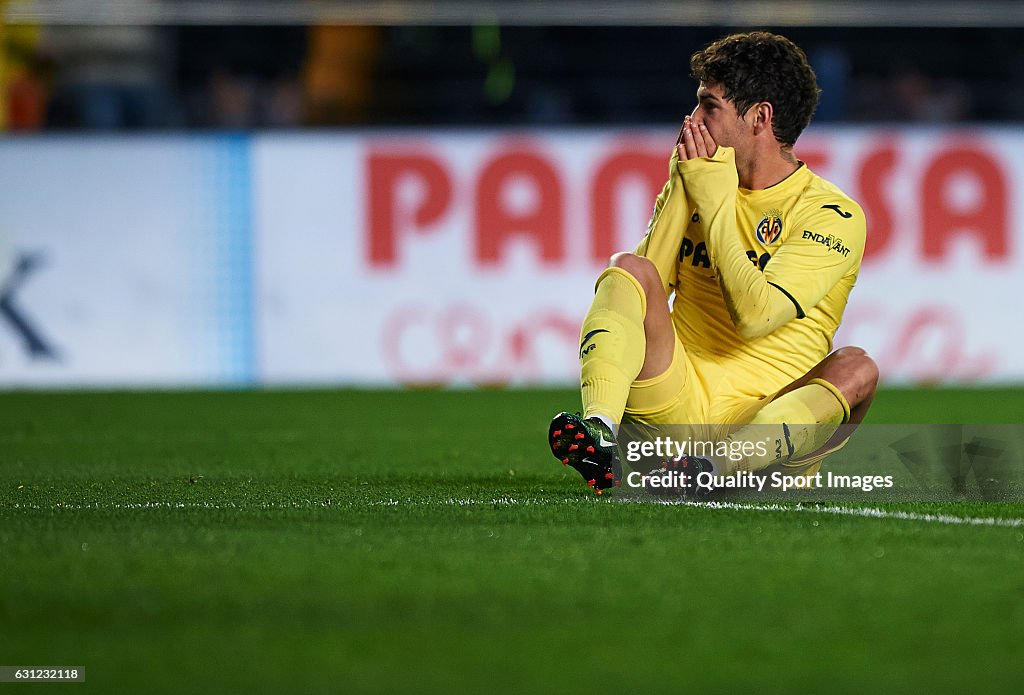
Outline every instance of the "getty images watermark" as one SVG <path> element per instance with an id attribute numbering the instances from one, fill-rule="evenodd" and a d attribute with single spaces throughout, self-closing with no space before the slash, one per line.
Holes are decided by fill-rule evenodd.
<path id="1" fill-rule="evenodd" d="M 894 488 L 894 475 L 848 475 L 825 472 L 790 473 L 779 470 L 768 470 L 764 474 L 741 470 L 728 474 L 712 471 L 693 472 L 680 466 L 686 457 L 699 457 L 723 464 L 727 461 L 736 464 L 755 457 L 760 460 L 770 459 L 769 452 L 780 447 L 780 442 L 771 437 L 751 441 L 730 439 L 718 440 L 703 439 L 687 434 L 682 440 L 662 434 L 648 439 L 629 439 L 623 442 L 626 460 L 631 466 L 653 458 L 660 466 L 648 473 L 635 469 L 624 476 L 626 485 L 632 488 L 650 490 L 674 490 L 688 488 L 709 491 L 720 489 L 732 489 L 762 492 L 769 490 L 781 491 L 819 489 L 853 489 L 869 492 L 876 489 Z"/>
<path id="2" fill-rule="evenodd" d="M 625 476 L 626 484 L 632 488 L 651 490 L 673 490 L 694 487 L 699 490 L 711 491 L 725 489 L 732 489 L 762 492 L 773 489 L 783 493 L 792 490 L 831 489 L 857 490 L 868 492 L 878 489 L 889 489 L 895 486 L 894 477 L 890 475 L 841 475 L 830 472 L 800 475 L 772 471 L 767 475 L 741 471 L 726 476 L 705 471 L 692 476 L 682 471 L 661 469 L 650 473 L 630 472 Z"/>
<path id="3" fill-rule="evenodd" d="M 836 449 L 822 461 L 792 460 L 777 427 L 744 427 L 742 439 L 725 427 L 677 425 L 625 425 L 619 430 L 619 455 L 623 465 L 622 492 L 663 496 L 691 490 L 720 495 L 776 495 L 809 494 L 819 499 L 866 499 L 914 501 L 943 501 L 954 499 L 1013 501 L 1024 499 L 1024 425 L 877 425 L 845 426 L 816 431 L 805 429 L 800 435 L 827 442 L 825 448 Z M 714 469 L 692 463 L 689 456 L 713 461 Z"/>

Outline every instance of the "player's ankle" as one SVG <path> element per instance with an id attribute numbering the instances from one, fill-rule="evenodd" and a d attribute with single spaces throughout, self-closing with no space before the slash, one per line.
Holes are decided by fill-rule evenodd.
<path id="1" fill-rule="evenodd" d="M 613 435 L 618 435 L 619 424 L 609 416 L 603 414 L 595 413 L 587 416 L 587 419 L 596 419 L 603 423 Z"/>

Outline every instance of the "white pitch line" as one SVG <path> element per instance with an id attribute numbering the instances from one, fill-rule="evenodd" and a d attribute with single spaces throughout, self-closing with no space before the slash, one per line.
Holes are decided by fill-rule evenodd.
<path id="1" fill-rule="evenodd" d="M 231 501 L 217 502 L 150 501 L 135 503 L 60 503 L 47 505 L 17 502 L 9 506 L 0 505 L 0 509 L 45 511 L 120 510 L 178 509 L 197 510 L 275 510 L 343 507 L 347 508 L 370 507 L 433 506 L 466 506 L 481 505 L 492 506 L 545 505 L 553 503 L 567 503 L 596 504 L 601 500 L 581 498 L 550 499 L 501 497 L 489 499 L 469 499 L 449 498 L 442 500 L 393 499 L 362 502 L 339 500 L 306 500 L 287 502 L 241 503 Z"/>
<path id="2" fill-rule="evenodd" d="M 567 498 L 559 500 L 528 498 L 501 497 L 492 499 L 448 498 L 443 500 L 389 499 L 370 502 L 337 501 L 331 500 L 315 501 L 309 500 L 280 503 L 241 504 L 234 503 L 154 501 L 138 503 L 100 503 L 43 505 L 15 503 L 7 509 L 54 510 L 128 510 L 173 509 L 229 510 L 306 509 L 340 507 L 350 508 L 374 506 L 396 507 L 407 506 L 494 506 L 545 505 L 553 503 L 596 504 L 601 501 L 596 498 Z M 619 502 L 688 506 L 702 509 L 793 513 L 797 512 L 954 525 L 1024 528 L 1024 518 L 977 517 L 919 513 L 868 507 L 853 507 L 809 505 L 747 504 L 724 502 L 690 502 L 686 501 L 625 499 L 619 498 Z"/>
<path id="3" fill-rule="evenodd" d="M 773 504 L 744 504 L 724 502 L 676 502 L 656 501 L 662 504 L 681 504 L 700 508 L 751 511 L 780 512 L 802 512 L 868 518 L 887 519 L 956 525 L 984 526 L 1018 528 L 1024 526 L 1024 518 L 975 517 L 964 517 L 942 514 L 926 514 L 868 507 L 810 506 L 799 504 L 792 506 Z"/>

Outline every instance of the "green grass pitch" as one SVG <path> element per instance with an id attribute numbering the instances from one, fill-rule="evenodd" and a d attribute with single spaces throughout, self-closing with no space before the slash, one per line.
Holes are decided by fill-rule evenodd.
<path id="1" fill-rule="evenodd" d="M 1024 525 L 1024 505 L 1011 503 L 930 505 L 919 510 L 961 516 L 1005 518 L 1006 526 L 971 526 L 902 519 L 617 502 L 592 495 L 573 471 L 558 466 L 545 447 L 549 415 L 579 402 L 573 391 L 510 391 L 103 393 L 0 393 L 0 665 L 78 665 L 86 669 L 87 684 L 62 686 L 60 692 L 506 692 L 724 692 L 1018 692 L 1024 673 Z M 872 422 L 1018 422 L 1024 407 L 1023 391 L 887 390 L 876 397 Z"/>

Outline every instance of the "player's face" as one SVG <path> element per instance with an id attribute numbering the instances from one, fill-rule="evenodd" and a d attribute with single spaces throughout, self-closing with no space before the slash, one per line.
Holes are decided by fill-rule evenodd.
<path id="1" fill-rule="evenodd" d="M 736 148 L 742 147 L 744 140 L 744 136 L 749 136 L 749 129 L 744 119 L 740 116 L 732 102 L 724 98 L 724 89 L 719 85 L 702 82 L 697 91 L 697 105 L 691 115 L 692 119 L 698 123 L 704 123 L 716 143 L 724 146 Z"/>

